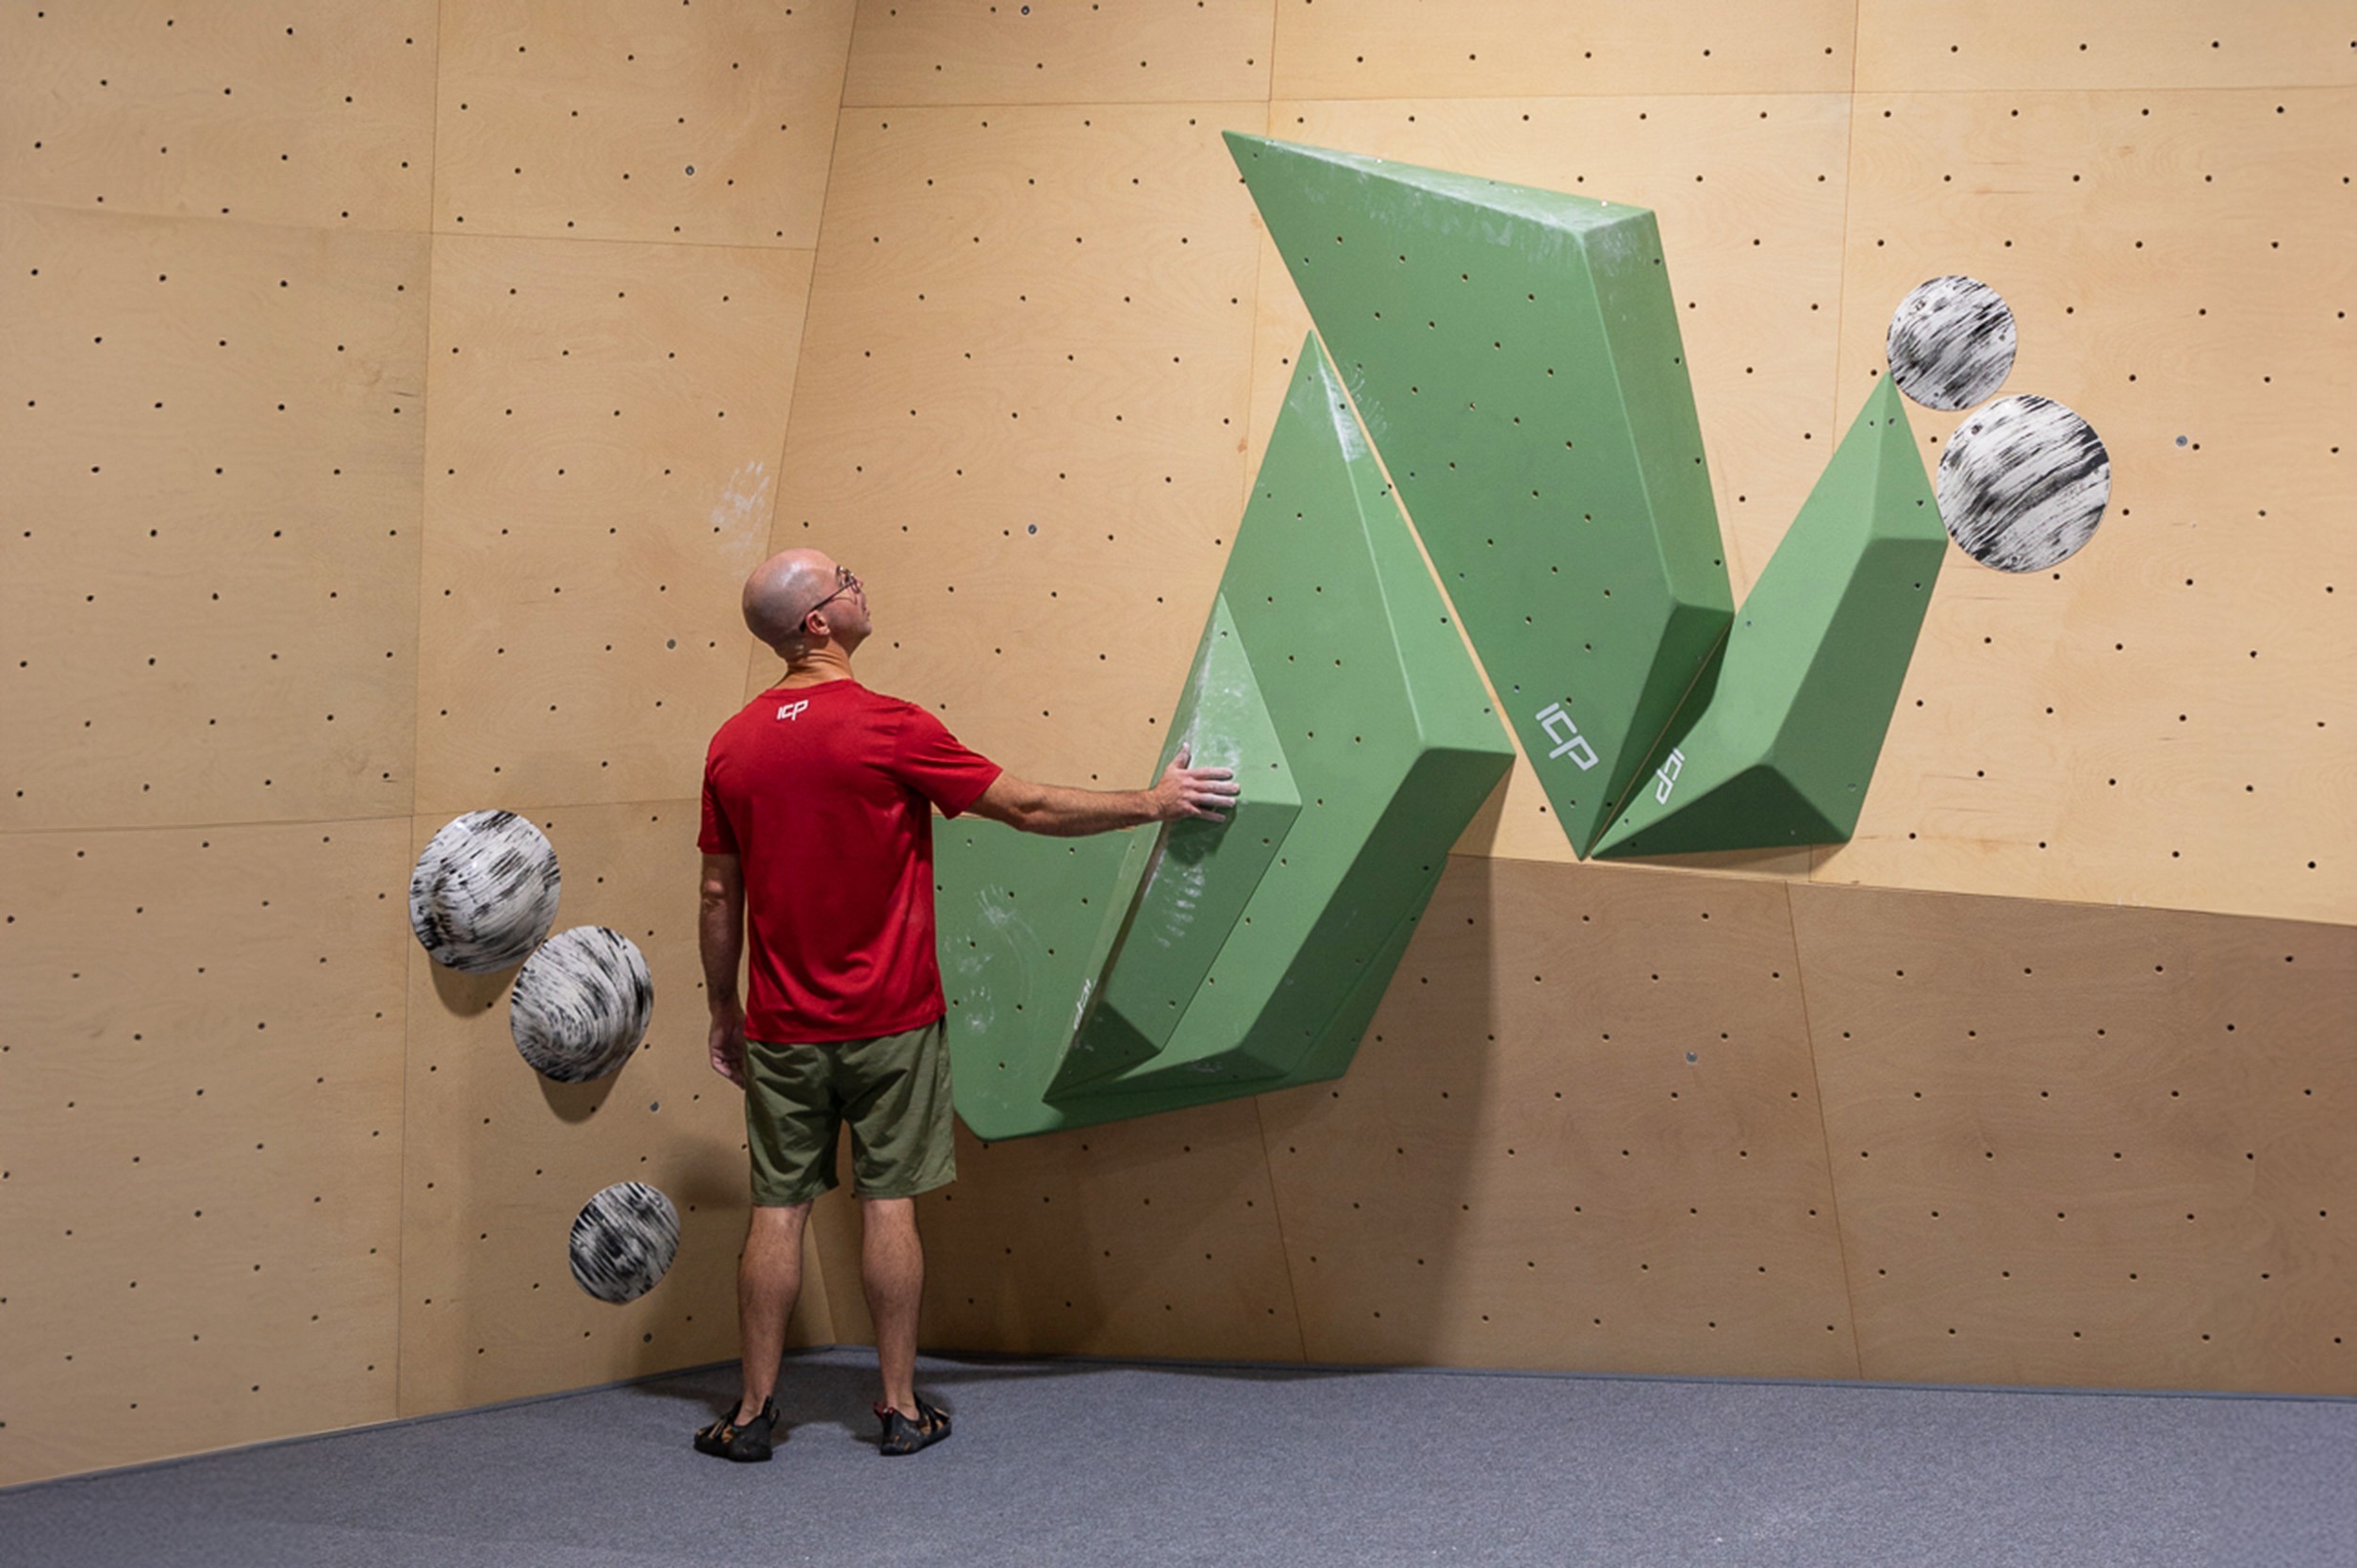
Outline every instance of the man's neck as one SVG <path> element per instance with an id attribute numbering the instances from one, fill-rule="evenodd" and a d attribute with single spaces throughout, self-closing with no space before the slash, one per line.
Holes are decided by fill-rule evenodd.
<path id="1" fill-rule="evenodd" d="M 777 688 L 787 689 L 854 679 L 849 652 L 831 645 L 813 649 L 799 657 L 789 657 L 786 673 L 775 684 Z"/>

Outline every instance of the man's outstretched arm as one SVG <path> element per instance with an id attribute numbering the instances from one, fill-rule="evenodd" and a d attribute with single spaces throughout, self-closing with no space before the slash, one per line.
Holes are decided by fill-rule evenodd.
<path id="1" fill-rule="evenodd" d="M 1157 822 L 1195 818 L 1223 821 L 1241 795 L 1229 767 L 1189 767 L 1189 753 L 1182 750 L 1152 788 L 1131 791 L 1095 791 L 1034 783 L 1002 772 L 970 809 L 975 813 L 1028 833 L 1057 836 L 1081 836 Z"/>

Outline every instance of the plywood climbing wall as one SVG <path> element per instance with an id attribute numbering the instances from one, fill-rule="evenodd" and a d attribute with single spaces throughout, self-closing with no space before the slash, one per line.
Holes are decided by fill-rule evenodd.
<path id="1" fill-rule="evenodd" d="M 428 446 L 420 639 L 428 653 L 417 741 L 422 814 L 596 801 L 691 799 L 700 791 L 703 745 L 740 702 L 742 628 L 729 626 L 744 577 L 763 553 L 809 274 L 809 252 L 468 237 L 439 237 L 429 388 L 437 414 Z"/>
<path id="2" fill-rule="evenodd" d="M 1834 1378 L 1857 1376 L 1832 1185 L 1821 1156 L 1821 1109 L 1786 892 L 1773 882 L 1693 877 L 1457 856 L 1347 1079 L 1267 1098 L 1261 1119 L 1310 1361 L 1406 1362 Z"/>
<path id="3" fill-rule="evenodd" d="M 1220 569 L 1241 492 L 1257 256 L 1249 208 L 1217 133 L 1264 127 L 1265 104 L 1146 102 L 1061 107 L 847 109 L 843 115 L 772 547 L 816 544 L 865 577 L 878 635 L 863 652 L 863 677 L 880 689 L 918 692 L 966 742 L 1030 776 L 1124 786 L 1144 783 Z M 777 671 L 765 651 L 753 665 L 756 683 Z"/>
<path id="4" fill-rule="evenodd" d="M 0 1160 L 0 1324 L 10 1347 L 0 1447 L 12 1481 L 317 1429 L 322 1408 L 362 1423 L 394 1416 L 403 1228 L 404 944 L 387 937 L 406 878 L 407 827 L 400 817 L 372 821 L 96 828 L 10 834 L 0 852 L 0 950 L 9 1018 L 0 1049 L 8 1136 Z"/>
<path id="5" fill-rule="evenodd" d="M 733 599 L 767 535 L 851 20 L 849 3 L 549 8 L 21 8 L 0 20 L 0 376 L 10 487 L 0 540 L 0 641 L 5 643 L 0 1076 L 0 1329 L 23 1365 L 0 1394 L 0 1477 L 12 1481 L 614 1378 L 725 1355 L 743 1196 L 741 1112 L 703 1062 L 691 828 L 701 747 L 743 684 Z M 559 923 L 609 922 L 645 947 L 663 999 L 647 1048 L 606 1087 L 614 1108 L 543 1094 L 507 1039 L 505 982 L 437 970 L 408 933 L 404 894 L 416 852 L 451 816 L 486 805 L 540 808 L 567 875 Z M 569 1277 L 566 1230 L 592 1191 L 636 1178 L 667 1186 L 686 1222 L 678 1275 L 634 1308 L 595 1303 Z M 816 1270 L 798 1336 L 832 1338 Z"/>
<path id="6" fill-rule="evenodd" d="M 2238 87 L 2128 90 L 1860 93 L 1855 122 L 1847 288 L 1862 296 L 1897 295 L 1920 277 L 1964 271 L 2003 287 L 2019 316 L 2022 351 L 2007 388 L 2057 397 L 2092 421 L 2113 453 L 2114 506 L 2093 544 L 2049 573 L 1986 572 L 1953 551 L 1855 841 L 1819 851 L 1820 880 L 2349 921 L 2357 837 L 2348 811 L 2344 760 L 2357 723 L 2357 686 L 2336 675 L 2357 658 L 2357 544 L 2343 522 L 2357 451 L 2357 285 L 2341 242 L 2357 207 L 2347 148 L 2357 142 L 2357 91 Z M 1844 318 L 1840 381 L 1861 387 L 1882 363 L 1882 318 L 1862 310 Z M 1926 460 L 1934 462 L 1961 417 L 1916 410 Z"/>
<path id="7" fill-rule="evenodd" d="M 1 1481 L 560 1388 L 729 1356 L 742 1131 L 701 1054 L 689 819 L 703 739 L 776 666 L 738 630 L 735 585 L 764 549 L 816 542 L 867 576 L 880 629 L 860 667 L 1022 774 L 1078 784 L 1144 783 L 1307 322 L 1218 137 L 1236 129 L 1643 204 L 1658 214 L 1736 591 L 1748 588 L 1876 378 L 1891 307 L 1924 277 L 1967 271 L 2013 301 L 2023 349 L 2009 385 L 2077 406 L 2111 448 L 2114 505 L 2092 545 L 2052 571 L 2007 579 L 1950 553 L 1854 841 L 1837 850 L 1575 865 L 1524 765 L 1474 823 L 1347 1078 L 1272 1098 L 963 1151 L 964 1180 L 929 1200 L 928 1344 L 944 1346 L 2349 1393 L 2349 1039 L 2353 538 L 2339 517 L 2357 444 L 2349 247 L 2357 36 L 2337 6 L 1819 0 L 1789 8 L 1226 0 L 1119 7 L 739 2 L 193 8 L 141 2 L 0 16 L 0 851 Z M 544 1092 L 504 1038 L 503 984 L 431 969 L 399 907 L 411 857 L 451 816 L 492 805 L 547 823 L 566 870 L 558 924 L 608 923 L 645 948 L 659 994 L 648 1047 L 602 1089 Z M 595 1305 L 565 1278 L 560 1232 L 589 1190 L 636 1177 L 668 1187 L 687 1226 L 674 1277 L 629 1309 Z M 804 1338 L 862 1333 L 852 1206 L 832 1200 L 812 1228 Z M 1957 420 L 1912 413 L 1927 464 Z"/>
<path id="8" fill-rule="evenodd" d="M 323 1407 L 360 1421 L 394 1415 L 406 942 L 396 929 L 412 788 L 428 241 L 420 230 L 430 173 L 433 7 L 408 4 L 340 20 L 277 6 L 232 15 L 135 6 L 103 17 L 23 7 L 1 21 L 0 435 L 11 478 L 0 530 L 0 727 L 9 775 L 0 794 L 0 994 L 8 998 L 0 1048 L 0 1333 L 12 1348 L 0 1424 L 0 1473 L 11 1481 L 316 1428 Z"/>
<path id="9" fill-rule="evenodd" d="M 351 818 L 407 811 L 412 784 L 428 254 L 422 235 L 328 232 L 199 218 L 154 217 L 12 201 L 2 209 L 8 436 L 16 454 L 7 536 L 8 787 L 0 804 L 13 829 Z"/>
<path id="10" fill-rule="evenodd" d="M 1884 891 L 1794 887 L 1792 900 L 1864 1374 L 1871 1378 L 2009 1383 L 2188 1387 L 2346 1393 L 2357 1387 L 2357 1312 L 2350 1307 L 2349 1226 L 2357 1199 L 2357 1159 L 2344 1132 L 2357 1099 L 2357 938 L 2345 927 Z"/>

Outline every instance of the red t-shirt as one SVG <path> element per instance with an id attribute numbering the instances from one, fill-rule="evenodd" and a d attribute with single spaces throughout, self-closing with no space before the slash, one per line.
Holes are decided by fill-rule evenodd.
<path id="1" fill-rule="evenodd" d="M 972 805 L 1002 770 L 962 745 L 924 709 L 845 680 L 766 691 L 719 728 L 709 746 L 702 793 L 701 850 L 741 857 L 746 891 L 750 960 L 749 1037 L 777 1043 L 832 1042 L 882 1036 L 926 1026 L 946 1013 L 935 947 L 931 807 L 953 817 Z"/>

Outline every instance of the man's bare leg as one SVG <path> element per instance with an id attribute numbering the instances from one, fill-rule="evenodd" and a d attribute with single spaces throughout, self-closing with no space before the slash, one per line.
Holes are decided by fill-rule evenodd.
<path id="1" fill-rule="evenodd" d="M 871 1198 L 863 1200 L 863 1285 L 874 1326 L 885 1404 L 915 1421 L 918 1414 L 913 1386 L 918 1316 L 923 1284 L 923 1260 L 913 1198 Z"/>
<path id="2" fill-rule="evenodd" d="M 740 1263 L 738 1297 L 742 1359 L 743 1395 L 733 1419 L 740 1426 L 756 1418 L 775 1389 L 784 1345 L 786 1326 L 799 1293 L 804 1227 L 811 1208 L 807 1202 L 790 1207 L 753 1207 Z"/>

